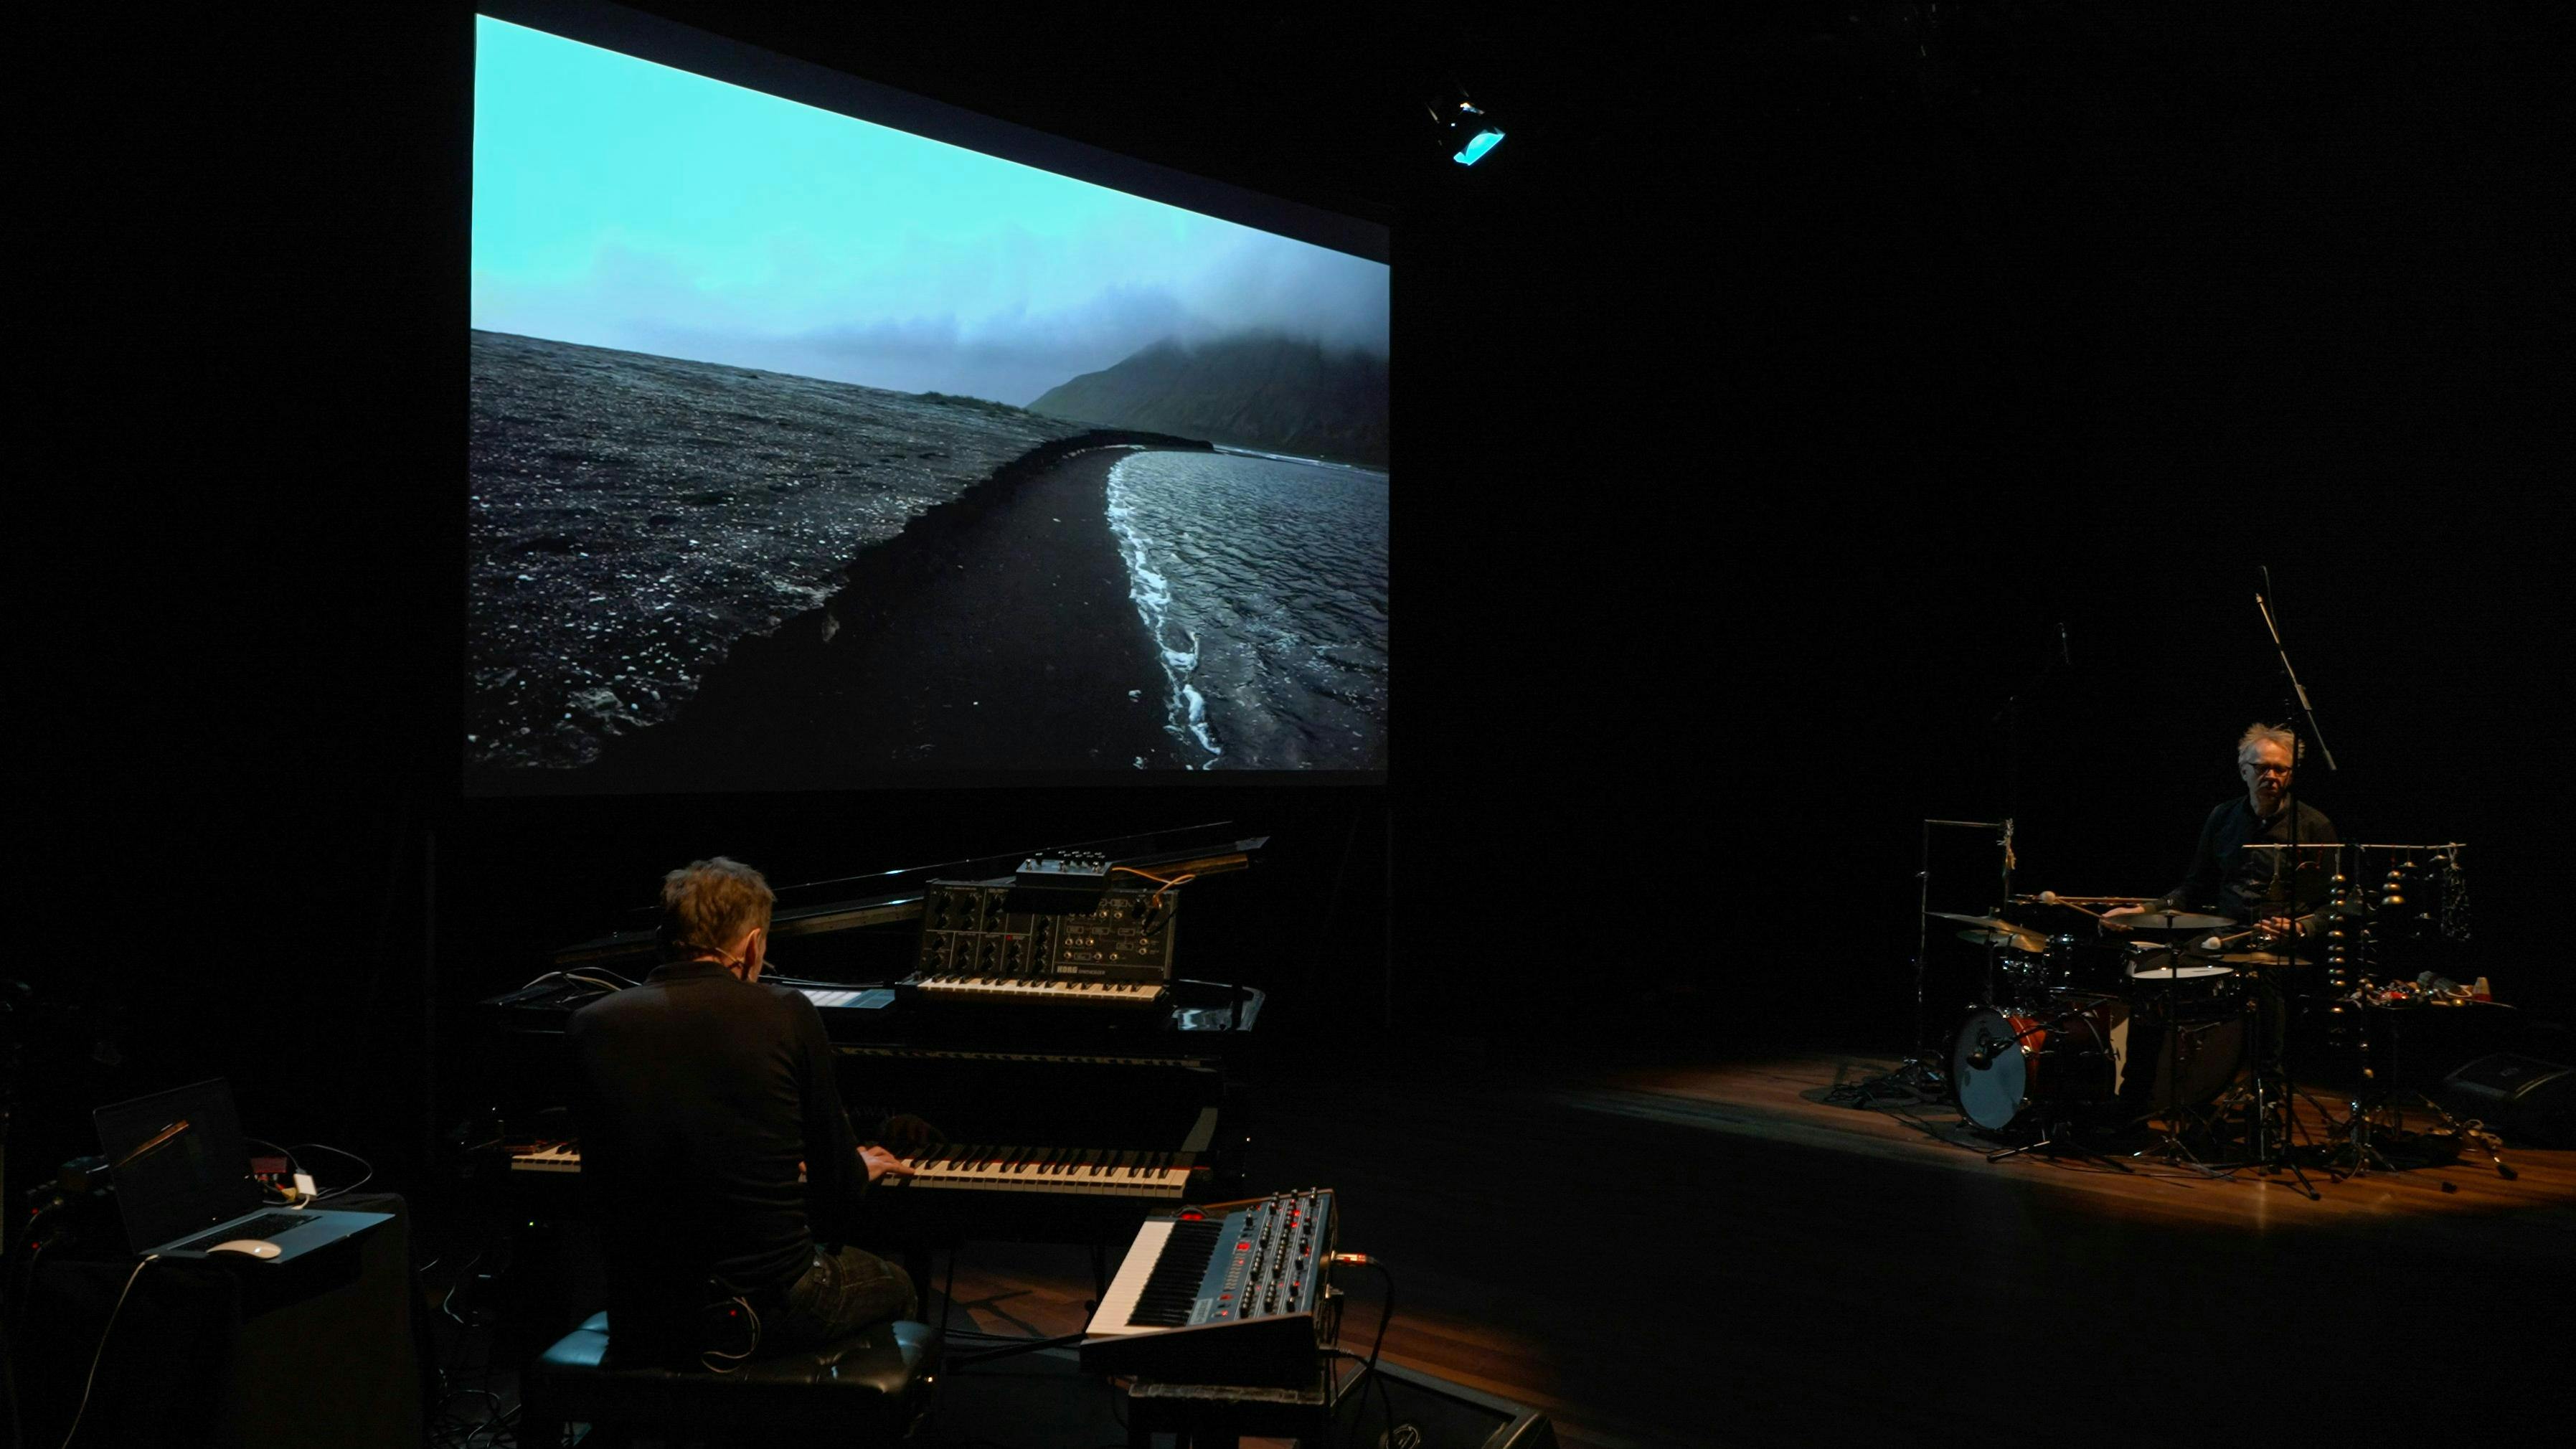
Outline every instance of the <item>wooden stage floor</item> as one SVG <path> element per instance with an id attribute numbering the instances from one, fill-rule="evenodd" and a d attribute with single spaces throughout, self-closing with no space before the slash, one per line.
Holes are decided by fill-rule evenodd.
<path id="1" fill-rule="evenodd" d="M 1831 1087 L 1880 1073 L 1891 1061 L 1820 1052 L 1707 1059 L 1530 1058 L 1496 1047 L 1272 1087 L 1253 1145 L 1256 1186 L 1332 1186 L 1343 1199 L 1343 1246 L 1387 1261 L 1399 1293 L 1386 1359 L 1545 1409 L 1567 1446 L 1810 1444 L 2031 1432 L 2101 1443 L 2147 1443 L 2193 1433 L 2272 1436 L 2360 1430 L 2374 1443 L 2417 1428 L 2447 1438 L 2567 1415 L 2576 1235 L 2576 1152 L 2505 1147 L 2513 1182 L 2478 1159 L 2339 1182 L 2311 1173 L 2319 1198 L 2250 1171 L 2222 1181 L 2147 1163 L 2131 1174 L 2074 1160 L 1983 1160 L 1995 1144 L 1963 1138 L 1955 1109 L 1859 1110 L 1819 1101 Z M 1000 1334 L 1075 1333 L 1085 1320 L 1090 1265 L 1078 1250 L 976 1245 L 957 1266 L 958 1325 Z M 1377 1320 L 1374 1274 L 1352 1273 L 1344 1345 L 1366 1351 Z"/>

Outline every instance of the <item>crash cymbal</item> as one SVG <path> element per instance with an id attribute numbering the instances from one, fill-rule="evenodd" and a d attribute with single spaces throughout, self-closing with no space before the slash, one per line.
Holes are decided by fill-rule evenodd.
<path id="1" fill-rule="evenodd" d="M 2005 924 L 1994 917 L 1932 911 L 1927 911 L 1926 914 L 1933 917 L 1992 928 L 1999 927 Z"/>
<path id="2" fill-rule="evenodd" d="M 2103 924 L 2108 927 L 2125 930 L 2186 931 L 2210 930 L 2235 925 L 2231 918 L 2205 914 L 2151 910 L 2139 913 L 2104 917 Z"/>
<path id="3" fill-rule="evenodd" d="M 1977 944 L 2018 950 L 2035 955 L 2045 954 L 2048 939 L 2043 935 L 1998 924 L 1989 928 L 1965 930 L 1956 933 L 1959 939 Z"/>
<path id="4" fill-rule="evenodd" d="M 2292 957 L 2278 953 L 2266 952 L 2225 953 L 2215 958 L 2220 963 L 2238 966 L 2284 966 L 2293 964 Z"/>

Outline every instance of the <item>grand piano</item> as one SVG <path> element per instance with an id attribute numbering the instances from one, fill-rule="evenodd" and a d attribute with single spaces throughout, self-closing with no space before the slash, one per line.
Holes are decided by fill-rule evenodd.
<path id="1" fill-rule="evenodd" d="M 803 990 L 815 1003 L 833 1047 L 844 1101 L 863 1139 L 887 1116 L 906 1111 L 935 1123 L 946 1140 L 909 1159 L 918 1176 L 870 1193 L 868 1217 L 876 1247 L 910 1252 L 975 1240 L 1112 1244 L 1131 1236 L 1149 1212 L 1240 1195 L 1251 1053 L 1266 996 L 1256 988 L 1175 974 L 1178 907 L 1189 883 L 1249 868 L 1267 838 L 1233 838 L 1224 824 L 934 865 L 780 890 L 766 982 Z M 579 1145 L 560 1106 L 571 1098 L 564 1025 L 577 1007 L 643 977 L 658 956 L 651 929 L 639 926 L 561 948 L 544 976 L 477 1004 L 491 1053 L 486 1075 L 514 1107 L 489 1113 L 468 1137 L 481 1179 L 495 1181 L 527 1217 L 579 1215 Z"/>

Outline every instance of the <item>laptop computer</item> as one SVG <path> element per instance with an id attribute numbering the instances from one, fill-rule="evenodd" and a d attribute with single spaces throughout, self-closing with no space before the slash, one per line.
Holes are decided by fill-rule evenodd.
<path id="1" fill-rule="evenodd" d="M 277 1248 L 276 1254 L 255 1256 L 229 1251 L 218 1256 L 278 1266 L 391 1221 L 391 1214 L 314 1209 L 287 1209 L 265 1205 L 252 1177 L 229 1083 L 214 1079 L 95 1110 L 93 1118 L 116 1185 L 116 1198 L 130 1244 L 136 1255 L 205 1259 L 216 1244 L 241 1239 L 263 1240 Z"/>

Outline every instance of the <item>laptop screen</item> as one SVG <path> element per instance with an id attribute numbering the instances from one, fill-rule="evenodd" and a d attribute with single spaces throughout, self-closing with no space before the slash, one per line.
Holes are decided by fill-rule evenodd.
<path id="1" fill-rule="evenodd" d="M 117 1198 L 131 1247 L 138 1253 L 253 1210 L 259 1204 L 228 1083 L 215 1079 L 96 1110 L 94 1117 L 106 1159 L 113 1164 Z"/>

